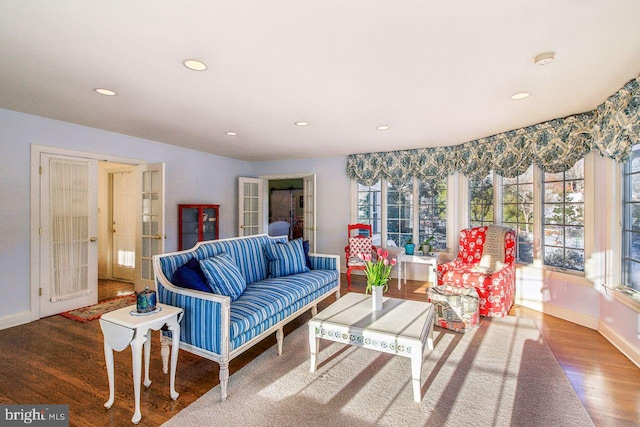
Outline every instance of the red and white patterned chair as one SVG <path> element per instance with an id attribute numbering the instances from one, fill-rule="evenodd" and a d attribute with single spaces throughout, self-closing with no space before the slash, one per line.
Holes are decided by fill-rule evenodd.
<path id="1" fill-rule="evenodd" d="M 346 273 L 348 285 L 348 291 L 351 291 L 351 274 L 352 270 L 366 270 L 366 264 L 362 259 L 358 258 L 358 254 L 372 254 L 374 257 L 377 249 L 372 243 L 372 226 L 368 224 L 348 224 L 348 234 L 349 244 L 345 248 L 346 263 L 347 269 Z"/>
<path id="2" fill-rule="evenodd" d="M 444 284 L 459 287 L 473 287 L 477 290 L 480 300 L 479 312 L 481 316 L 494 317 L 506 317 L 515 300 L 515 233 L 512 229 L 496 225 L 489 225 L 460 231 L 459 250 L 457 258 L 451 262 L 439 264 L 437 269 L 439 286 Z"/>

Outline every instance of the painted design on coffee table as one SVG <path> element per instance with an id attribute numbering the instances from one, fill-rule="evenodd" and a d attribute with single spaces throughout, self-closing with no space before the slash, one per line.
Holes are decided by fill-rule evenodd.
<path id="1" fill-rule="evenodd" d="M 342 342 L 354 345 L 363 346 L 375 349 L 380 349 L 386 352 L 393 352 L 397 354 L 406 353 L 404 354 L 411 355 L 411 346 L 407 346 L 402 344 L 398 344 L 394 341 L 389 341 L 376 338 L 372 338 L 368 337 L 364 338 L 360 335 L 352 333 L 347 333 L 342 331 L 323 328 L 315 327 L 315 335 L 320 338 L 327 338 L 338 342 Z"/>

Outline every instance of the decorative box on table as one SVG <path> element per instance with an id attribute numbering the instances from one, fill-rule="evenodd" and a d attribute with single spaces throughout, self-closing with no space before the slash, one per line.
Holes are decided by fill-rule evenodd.
<path id="1" fill-rule="evenodd" d="M 434 316 L 435 325 L 463 333 L 467 329 L 478 325 L 479 321 L 479 297 L 475 288 L 471 287 L 458 287 L 447 285 L 440 285 L 427 289 L 427 300 L 433 304 L 434 308 L 435 318 Z"/>

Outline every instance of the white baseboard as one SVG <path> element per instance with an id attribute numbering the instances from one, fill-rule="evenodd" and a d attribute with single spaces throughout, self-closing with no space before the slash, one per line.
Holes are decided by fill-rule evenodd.
<path id="1" fill-rule="evenodd" d="M 522 300 L 517 299 L 516 302 L 524 307 L 528 308 L 580 325 L 591 329 L 598 330 L 599 319 L 595 317 L 590 316 L 575 312 L 566 308 L 557 306 L 551 304 L 538 301 Z"/>
<path id="2" fill-rule="evenodd" d="M 640 350 L 637 349 L 629 344 L 606 324 L 603 322 L 599 322 L 597 331 L 604 337 L 622 353 L 637 366 L 640 368 Z"/>
<path id="3" fill-rule="evenodd" d="M 6 329 L 23 324 L 31 322 L 32 320 L 31 311 L 24 311 L 22 312 L 16 313 L 1 317 L 0 318 L 0 330 Z"/>

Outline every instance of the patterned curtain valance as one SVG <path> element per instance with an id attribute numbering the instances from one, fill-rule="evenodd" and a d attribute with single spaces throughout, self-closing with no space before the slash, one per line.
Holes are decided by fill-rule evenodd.
<path id="1" fill-rule="evenodd" d="M 591 151 L 595 151 L 618 162 L 627 161 L 633 144 L 640 141 L 640 76 L 628 83 L 593 111 L 554 120 L 471 141 L 455 146 L 426 148 L 388 152 L 366 153 L 349 155 L 347 161 L 347 175 L 364 185 L 372 185 L 383 177 L 395 185 L 403 182 L 411 176 L 415 176 L 422 180 L 443 178 L 457 170 L 472 180 L 486 176 L 491 169 L 503 177 L 515 177 L 523 173 L 532 164 L 536 164 L 545 172 L 557 173 L 567 170 Z"/>

